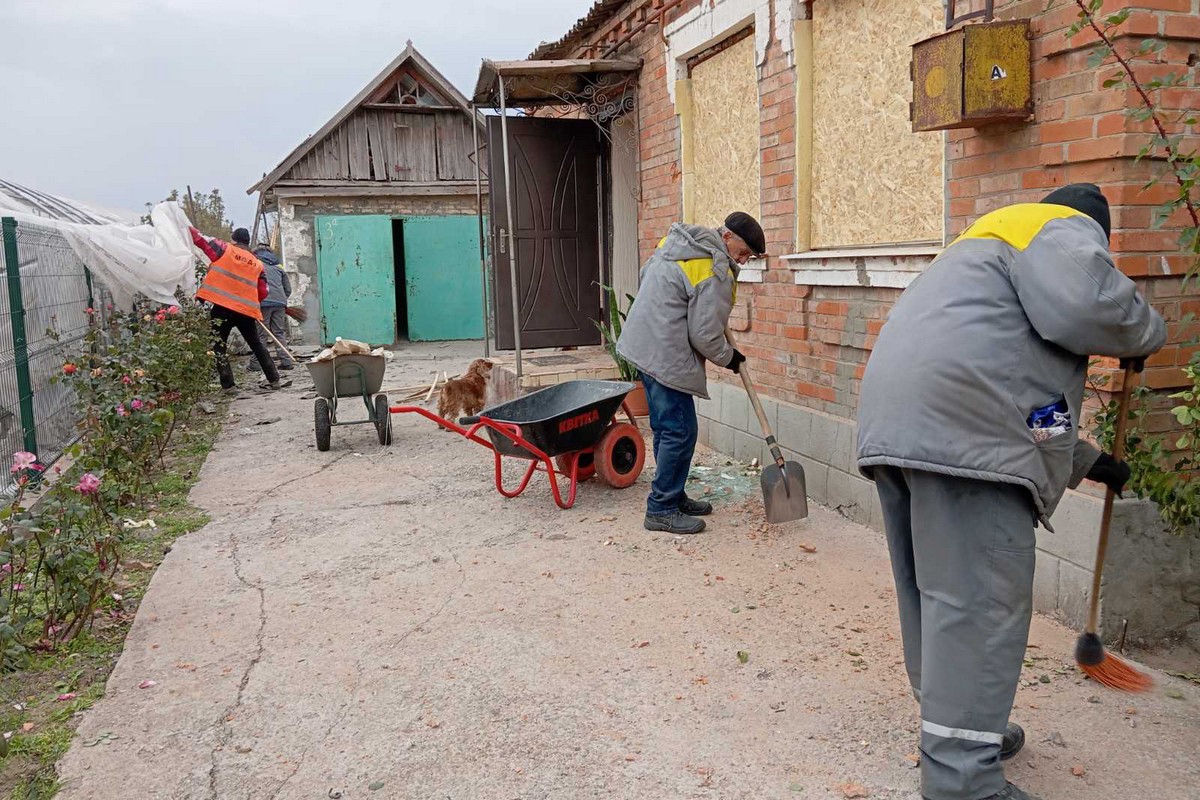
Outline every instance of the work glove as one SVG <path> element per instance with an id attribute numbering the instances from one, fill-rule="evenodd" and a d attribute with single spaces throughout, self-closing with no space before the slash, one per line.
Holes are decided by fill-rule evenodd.
<path id="1" fill-rule="evenodd" d="M 731 371 L 736 374 L 740 373 L 741 364 L 745 362 L 746 358 L 741 352 L 736 349 L 733 350 L 733 355 L 727 367 Z"/>
<path id="2" fill-rule="evenodd" d="M 1142 373 L 1145 367 L 1145 357 L 1137 357 L 1135 358 L 1124 358 L 1120 359 L 1120 368 L 1124 370 L 1131 366 L 1132 366 L 1135 373 Z"/>
<path id="3" fill-rule="evenodd" d="M 1119 461 L 1109 454 L 1102 452 L 1086 477 L 1090 480 L 1104 484 L 1120 497 L 1131 475 L 1130 467 L 1123 461 Z"/>

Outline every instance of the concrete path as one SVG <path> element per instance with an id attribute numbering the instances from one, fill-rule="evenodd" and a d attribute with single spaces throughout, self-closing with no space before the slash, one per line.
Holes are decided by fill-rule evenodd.
<path id="1" fill-rule="evenodd" d="M 542 477 L 521 499 L 504 500 L 493 489 L 487 452 L 414 416 L 395 418 L 395 445 L 380 448 L 370 426 L 335 427 L 331 452 L 315 451 L 306 375 L 298 373 L 296 390 L 240 400 L 192 495 L 214 518 L 208 527 L 180 540 L 157 572 L 102 701 L 82 719 L 74 746 L 60 765 L 64 799 L 433 798 L 917 798 L 916 711 L 904 680 L 890 573 L 881 536 L 818 508 L 807 522 L 771 531 L 761 524 L 761 501 L 734 496 L 719 507 L 708 534 L 681 542 L 640 528 L 644 485 L 620 493 L 587 483 L 574 510 L 556 511 Z M 1200 798 L 1200 688 L 1164 677 L 1153 694 L 1127 698 L 1085 681 L 1069 666 L 1074 633 L 1038 618 L 1014 718 L 1027 726 L 1030 744 L 1009 769 L 1011 779 L 1051 800 Z M 429 380 L 435 368 L 462 369 L 472 353 L 458 345 L 413 348 L 400 354 L 388 372 L 393 385 Z M 710 484 L 737 471 L 708 455 Z"/>

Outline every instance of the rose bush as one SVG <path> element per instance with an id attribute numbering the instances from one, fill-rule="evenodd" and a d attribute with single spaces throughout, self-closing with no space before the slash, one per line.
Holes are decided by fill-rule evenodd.
<path id="1" fill-rule="evenodd" d="M 129 534 L 120 524 L 118 515 L 132 515 L 146 503 L 148 490 L 165 466 L 164 455 L 178 426 L 211 389 L 213 370 L 209 316 L 203 308 L 189 304 L 162 308 L 151 313 L 110 314 L 107 328 L 92 324 L 82 351 L 65 362 L 59 379 L 73 386 L 82 414 L 80 439 L 69 451 L 74 460 L 69 470 L 33 503 L 27 503 L 30 488 L 43 469 L 32 453 L 16 453 L 10 468 L 16 480 L 13 498 L 0 511 L 0 668 L 13 668 L 30 649 L 51 649 L 88 627 L 112 586 Z"/>

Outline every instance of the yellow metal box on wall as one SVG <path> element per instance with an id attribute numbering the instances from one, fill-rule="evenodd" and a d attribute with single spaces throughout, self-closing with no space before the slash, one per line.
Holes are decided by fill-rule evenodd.
<path id="1" fill-rule="evenodd" d="M 912 123 L 914 132 L 978 126 L 1001 121 L 1024 120 L 1033 113 L 1031 78 L 1031 48 L 1029 19 L 967 25 L 913 45 L 912 79 L 913 83 Z"/>

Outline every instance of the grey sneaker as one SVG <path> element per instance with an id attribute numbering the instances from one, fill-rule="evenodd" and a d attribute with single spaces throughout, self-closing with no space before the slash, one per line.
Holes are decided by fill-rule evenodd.
<path id="1" fill-rule="evenodd" d="M 645 529 L 651 531 L 663 531 L 675 534 L 698 534 L 706 528 L 704 521 L 677 511 L 668 515 L 656 515 L 646 514 L 644 522 Z"/>
<path id="2" fill-rule="evenodd" d="M 1022 749 L 1025 743 L 1025 733 L 1022 727 L 1015 723 L 1010 722 L 1003 737 L 999 758 L 1002 762 L 1011 759 Z"/>
<path id="3" fill-rule="evenodd" d="M 292 385 L 293 381 L 289 378 L 287 379 L 283 379 L 272 382 L 263 381 L 258 385 L 262 388 L 274 391 L 289 387 Z"/>
<path id="4" fill-rule="evenodd" d="M 706 501 L 694 500 L 685 496 L 679 506 L 679 511 L 687 516 L 697 517 L 710 515 L 713 511 L 713 506 Z"/>

